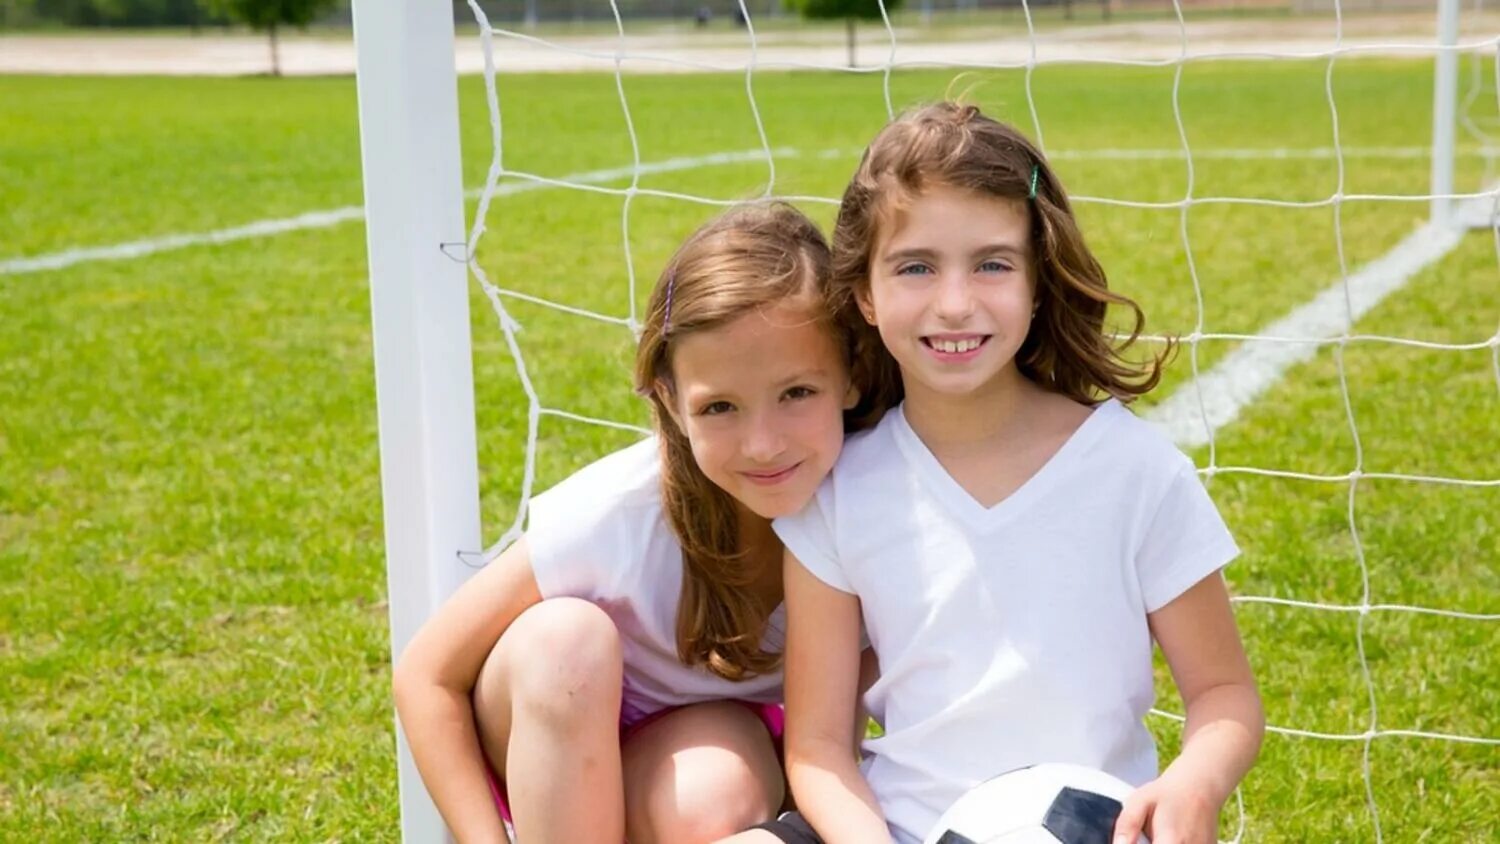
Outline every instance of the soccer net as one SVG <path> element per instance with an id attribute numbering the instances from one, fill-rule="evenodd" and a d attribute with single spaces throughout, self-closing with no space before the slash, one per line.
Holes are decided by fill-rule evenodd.
<path id="1" fill-rule="evenodd" d="M 1271 724 L 1261 759 L 1228 811 L 1224 834 L 1236 840 L 1393 840 L 1478 837 L 1497 792 L 1496 652 L 1500 405 L 1500 235 L 1494 137 L 1500 121 L 1500 16 L 1450 0 L 1394 15 L 1333 1 L 1233 16 L 1197 4 L 1105 5 L 1099 17 L 1022 1 L 987 18 L 974 9 L 886 11 L 863 31 L 861 67 L 846 66 L 843 28 L 803 30 L 738 1 L 739 21 L 704 30 L 635 20 L 606 0 L 608 31 L 536 28 L 472 0 L 458 55 L 482 72 L 483 92 L 466 101 L 467 148 L 489 147 L 466 236 L 409 233 L 418 252 L 464 269 L 488 310 L 471 345 L 467 317 L 450 292 L 436 316 L 407 301 L 429 327 L 385 344 L 428 360 L 420 332 L 480 373 L 412 396 L 382 351 L 380 278 L 374 278 L 395 652 L 447 591 L 521 535 L 531 494 L 646 431 L 645 409 L 630 396 L 630 354 L 645 292 L 679 239 L 716 210 L 747 198 L 789 198 L 827 224 L 864 141 L 905 106 L 963 88 L 989 113 L 1028 130 L 1060 172 L 1113 285 L 1140 301 L 1158 334 L 1179 336 L 1183 347 L 1159 392 L 1137 408 L 1192 455 L 1246 553 L 1227 573 Z M 402 750 L 403 817 L 408 840 L 425 840 L 440 829 Z M 1164 670 L 1152 725 L 1165 761 L 1176 752 L 1182 714 Z M 443 527 L 439 500 L 466 502 L 477 484 L 495 529 L 482 549 L 474 515 Z M 367 190 L 373 190 L 366 51 L 374 53 L 356 8 Z M 461 467 L 456 474 L 420 462 L 392 477 L 403 436 Z M 414 485 L 425 490 L 415 516 L 392 499 Z M 401 546 L 392 519 L 414 523 L 421 540 Z M 371 196 L 372 278 L 379 275 L 377 211 Z M 546 77 L 511 74 L 526 67 L 585 72 Z M 427 415 L 388 422 L 413 402 Z M 398 606 L 397 590 L 422 584 Z M 478 471 L 462 466 L 477 446 Z"/>

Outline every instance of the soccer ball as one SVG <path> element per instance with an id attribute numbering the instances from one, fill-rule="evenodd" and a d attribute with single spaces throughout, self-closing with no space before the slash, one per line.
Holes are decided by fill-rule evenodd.
<path id="1" fill-rule="evenodd" d="M 984 782 L 965 793 L 943 815 L 923 844 L 1110 844 L 1116 819 L 1133 787 L 1104 772 L 1076 765 L 1053 763 L 1017 769 Z"/>

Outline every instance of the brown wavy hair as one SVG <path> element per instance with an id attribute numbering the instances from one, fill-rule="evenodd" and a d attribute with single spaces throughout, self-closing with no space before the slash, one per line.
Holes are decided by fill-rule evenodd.
<path id="1" fill-rule="evenodd" d="M 871 255 L 883 230 L 898 213 L 902 202 L 931 185 L 944 185 L 1018 203 L 1028 208 L 1036 317 L 1015 358 L 1019 371 L 1033 382 L 1087 405 L 1109 395 L 1127 403 L 1154 388 L 1175 345 L 1170 339 L 1163 350 L 1146 362 L 1133 362 L 1122 353 L 1138 339 L 1146 322 L 1141 308 L 1129 298 L 1109 290 L 1105 272 L 1086 246 L 1066 193 L 1039 149 L 1016 129 L 983 115 L 976 106 L 952 102 L 940 102 L 911 109 L 887 125 L 870 144 L 843 196 L 833 236 L 833 285 L 856 296 L 869 293 Z M 1118 342 L 1105 331 L 1106 310 L 1112 305 L 1127 309 L 1134 317 L 1128 336 Z M 858 329 L 867 334 L 879 334 L 865 322 Z M 1030 197 L 1035 177 L 1035 198 Z"/>
<path id="2" fill-rule="evenodd" d="M 672 354 L 675 342 L 692 333 L 721 327 L 746 314 L 789 301 L 802 305 L 828 329 L 845 354 L 853 386 L 860 392 L 857 405 L 844 413 L 845 433 L 871 426 L 889 406 L 899 378 L 893 369 L 879 369 L 882 347 L 859 330 L 864 323 L 848 290 L 830 286 L 830 250 L 815 223 L 784 202 L 763 202 L 736 207 L 704 225 L 686 240 L 665 267 L 650 298 L 638 344 L 635 371 L 635 390 L 649 400 L 661 450 L 663 507 L 682 548 L 684 570 L 675 631 L 679 658 L 733 681 L 746 679 L 778 669 L 782 654 L 762 651 L 760 643 L 769 613 L 749 592 L 759 573 L 748 568 L 740 540 L 735 500 L 704 476 L 693 457 L 689 440 L 672 416 L 673 386 Z"/>

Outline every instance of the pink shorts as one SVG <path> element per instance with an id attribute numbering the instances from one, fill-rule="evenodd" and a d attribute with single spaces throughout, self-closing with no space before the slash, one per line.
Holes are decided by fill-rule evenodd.
<path id="1" fill-rule="evenodd" d="M 766 727 L 775 746 L 778 756 L 782 756 L 785 719 L 784 708 L 778 704 L 767 704 L 737 700 L 733 701 L 754 713 Z M 621 745 L 647 726 L 683 707 L 671 707 L 640 717 L 632 717 L 622 710 L 619 728 L 620 741 Z M 494 772 L 494 767 L 486 755 L 486 771 L 491 793 L 500 812 L 506 823 L 512 823 L 505 783 Z"/>

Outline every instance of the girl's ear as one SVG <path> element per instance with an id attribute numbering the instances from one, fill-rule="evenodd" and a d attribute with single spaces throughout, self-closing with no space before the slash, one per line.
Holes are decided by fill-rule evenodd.
<path id="1" fill-rule="evenodd" d="M 861 397 L 861 391 L 851 382 L 846 391 L 842 408 L 847 411 L 854 409 L 857 405 Z"/>
<path id="2" fill-rule="evenodd" d="M 858 309 L 867 323 L 873 326 L 877 325 L 876 314 L 871 293 L 871 285 L 867 279 L 864 284 L 856 287 L 855 298 Z"/>

